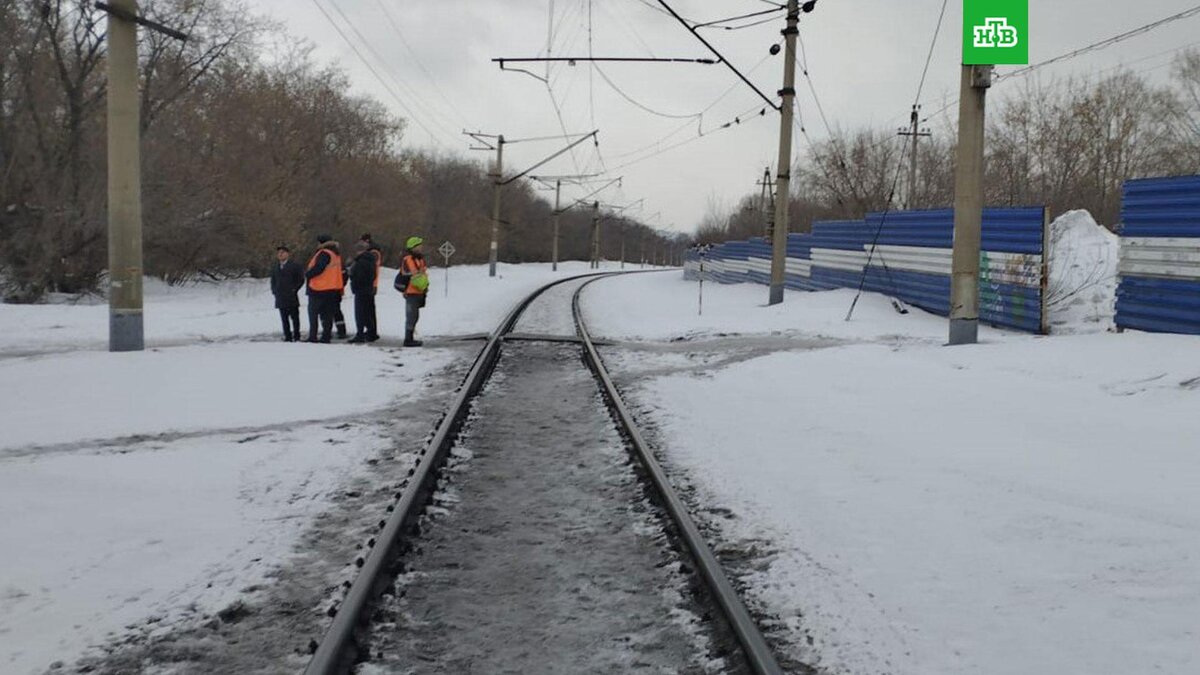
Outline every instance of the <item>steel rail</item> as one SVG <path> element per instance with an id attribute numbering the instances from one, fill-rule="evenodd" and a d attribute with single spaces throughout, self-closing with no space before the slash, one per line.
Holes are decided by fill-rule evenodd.
<path id="1" fill-rule="evenodd" d="M 417 466 L 411 471 L 394 503 L 388 507 L 391 514 L 385 522 L 381 520 L 381 530 L 375 538 L 368 542 L 369 550 L 365 556 L 355 561 L 361 568 L 338 607 L 333 621 L 322 638 L 304 671 L 304 675 L 341 675 L 350 671 L 357 658 L 359 645 L 355 642 L 355 631 L 366 619 L 365 613 L 382 591 L 386 582 L 384 574 L 393 560 L 405 533 L 420 513 L 435 485 L 438 471 L 444 462 L 466 417 L 470 402 L 483 386 L 498 359 L 504 336 L 511 332 L 526 309 L 547 290 L 561 284 L 598 275 L 586 274 L 561 279 L 541 287 L 519 302 L 489 336 L 486 344 L 477 356 L 454 400 L 427 447 L 423 450 Z"/>
<path id="2" fill-rule="evenodd" d="M 671 518 L 678 527 L 680 534 L 711 594 L 734 633 L 752 670 L 759 675 L 779 675 L 783 672 L 757 625 L 745 607 L 682 501 L 678 496 L 644 438 L 606 368 L 588 331 L 582 315 L 580 300 L 582 294 L 588 285 L 613 274 L 609 273 L 582 283 L 573 296 L 572 309 L 577 331 L 582 341 L 586 361 L 598 380 L 638 459 L 647 472 Z"/>

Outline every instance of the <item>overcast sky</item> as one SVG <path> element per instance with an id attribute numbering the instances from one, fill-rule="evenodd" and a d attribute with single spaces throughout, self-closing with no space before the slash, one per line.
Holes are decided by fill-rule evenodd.
<path id="1" fill-rule="evenodd" d="M 712 199 L 728 204 L 753 191 L 765 167 L 777 161 L 778 113 L 756 114 L 766 103 L 722 65 L 615 63 L 600 66 L 623 95 L 585 65 L 556 64 L 550 71 L 550 86 L 526 74 L 501 71 L 491 58 L 544 56 L 553 11 L 553 56 L 584 56 L 601 56 L 710 57 L 706 49 L 670 17 L 654 9 L 652 0 L 256 0 L 256 10 L 281 22 L 292 35 L 312 41 L 319 59 L 339 62 L 350 74 L 357 91 L 375 97 L 409 122 L 404 145 L 483 159 L 482 153 L 470 153 L 462 129 L 504 134 L 511 139 L 600 130 L 599 152 L 587 144 L 538 171 L 544 174 L 609 173 L 625 180 L 601 197 L 615 206 L 645 199 L 640 218 L 664 229 L 692 231 Z M 942 5 L 942 0 L 819 0 L 815 11 L 802 17 L 801 33 L 814 86 L 832 126 L 894 128 L 906 122 Z M 1031 0 L 1031 60 L 1037 62 L 1191 8 L 1195 0 Z M 1174 51 L 1200 41 L 1200 17 L 1194 17 L 1039 72 L 1040 78 L 1105 71 L 1121 65 L 1166 78 Z M 781 86 L 783 55 L 769 57 L 768 48 L 780 39 L 781 14 L 771 23 L 736 31 L 709 29 L 704 34 L 765 93 L 772 97 Z M 922 100 L 929 114 L 957 98 L 961 41 L 961 0 L 950 0 Z M 684 17 L 701 22 L 771 8 L 764 0 L 671 0 L 671 5 Z M 505 148 L 506 173 L 523 170 L 560 147 L 552 141 L 514 144 Z M 799 111 L 814 140 L 827 136 L 806 83 L 799 74 Z M 387 83 L 382 85 L 317 8 L 319 3 Z M 698 138 L 700 128 L 707 134 L 742 114 L 742 124 Z M 1013 89 L 1011 82 L 992 90 L 993 99 Z M 592 188 L 573 187 L 570 197 L 581 197 Z M 936 132 L 944 134 L 944 119 L 929 122 Z M 803 153 L 807 143 L 798 135 L 795 152 Z M 529 68 L 544 77 L 545 64 Z M 664 153 L 656 151 L 696 138 Z"/>

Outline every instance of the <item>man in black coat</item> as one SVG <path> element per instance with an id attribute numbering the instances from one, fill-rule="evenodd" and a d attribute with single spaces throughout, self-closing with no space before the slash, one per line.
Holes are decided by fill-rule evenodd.
<path id="1" fill-rule="evenodd" d="M 351 289 L 354 295 L 354 300 L 356 327 L 356 336 L 349 342 L 356 343 L 372 342 L 378 339 L 375 312 L 375 282 L 377 266 L 377 258 L 366 241 L 358 241 L 355 249 L 357 254 L 350 268 L 349 276 Z"/>
<path id="2" fill-rule="evenodd" d="M 299 301 L 298 293 L 305 283 L 304 272 L 299 264 L 290 259 L 290 250 L 285 246 L 279 246 L 277 250 L 277 264 L 272 265 L 270 280 L 271 290 L 275 298 L 275 306 L 279 311 L 283 328 L 283 339 L 287 342 L 300 341 Z"/>

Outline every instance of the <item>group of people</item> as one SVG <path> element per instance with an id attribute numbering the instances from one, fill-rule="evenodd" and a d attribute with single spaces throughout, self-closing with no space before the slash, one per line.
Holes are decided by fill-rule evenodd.
<path id="1" fill-rule="evenodd" d="M 331 343 L 335 334 L 338 339 L 349 338 L 341 305 L 347 284 L 354 296 L 356 332 L 350 343 L 368 343 L 380 340 L 375 299 L 378 290 L 384 255 L 369 233 L 361 236 L 354 246 L 354 257 L 348 261 L 342 255 L 339 244 L 328 235 L 317 236 L 317 249 L 304 268 L 292 260 L 289 247 L 282 245 L 276 249 L 277 263 L 272 266 L 270 284 L 282 322 L 284 342 L 301 342 L 299 290 L 306 287 L 309 329 L 307 343 Z M 415 338 L 415 331 L 428 290 L 428 274 L 423 252 L 423 239 L 413 236 L 406 241 L 406 251 L 393 284 L 394 288 L 403 294 L 406 304 L 405 347 L 422 346 Z"/>

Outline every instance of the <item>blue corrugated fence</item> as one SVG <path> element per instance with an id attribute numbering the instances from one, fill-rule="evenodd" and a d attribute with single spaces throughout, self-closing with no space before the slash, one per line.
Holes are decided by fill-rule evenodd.
<path id="1" fill-rule="evenodd" d="M 1123 188 L 1120 270 L 1120 281 L 1117 294 L 1116 323 L 1118 327 L 1158 332 L 1200 334 L 1200 176 L 1128 180 Z"/>
<path id="2" fill-rule="evenodd" d="M 858 287 L 861 282 L 867 290 L 888 294 L 927 311 L 947 315 L 949 306 L 953 227 L 952 209 L 869 214 L 865 220 L 815 222 L 811 234 L 790 234 L 787 247 L 786 286 L 790 289 L 811 291 Z M 985 322 L 1031 332 L 1044 332 L 1045 269 L 1043 256 L 1047 224 L 1046 208 L 985 209 L 982 234 L 980 318 Z M 755 239 L 748 242 L 730 242 L 710 248 L 704 255 L 705 279 L 726 283 L 769 283 L 771 248 L 764 239 Z M 687 278 L 698 279 L 701 256 L 693 250 L 684 265 Z"/>

